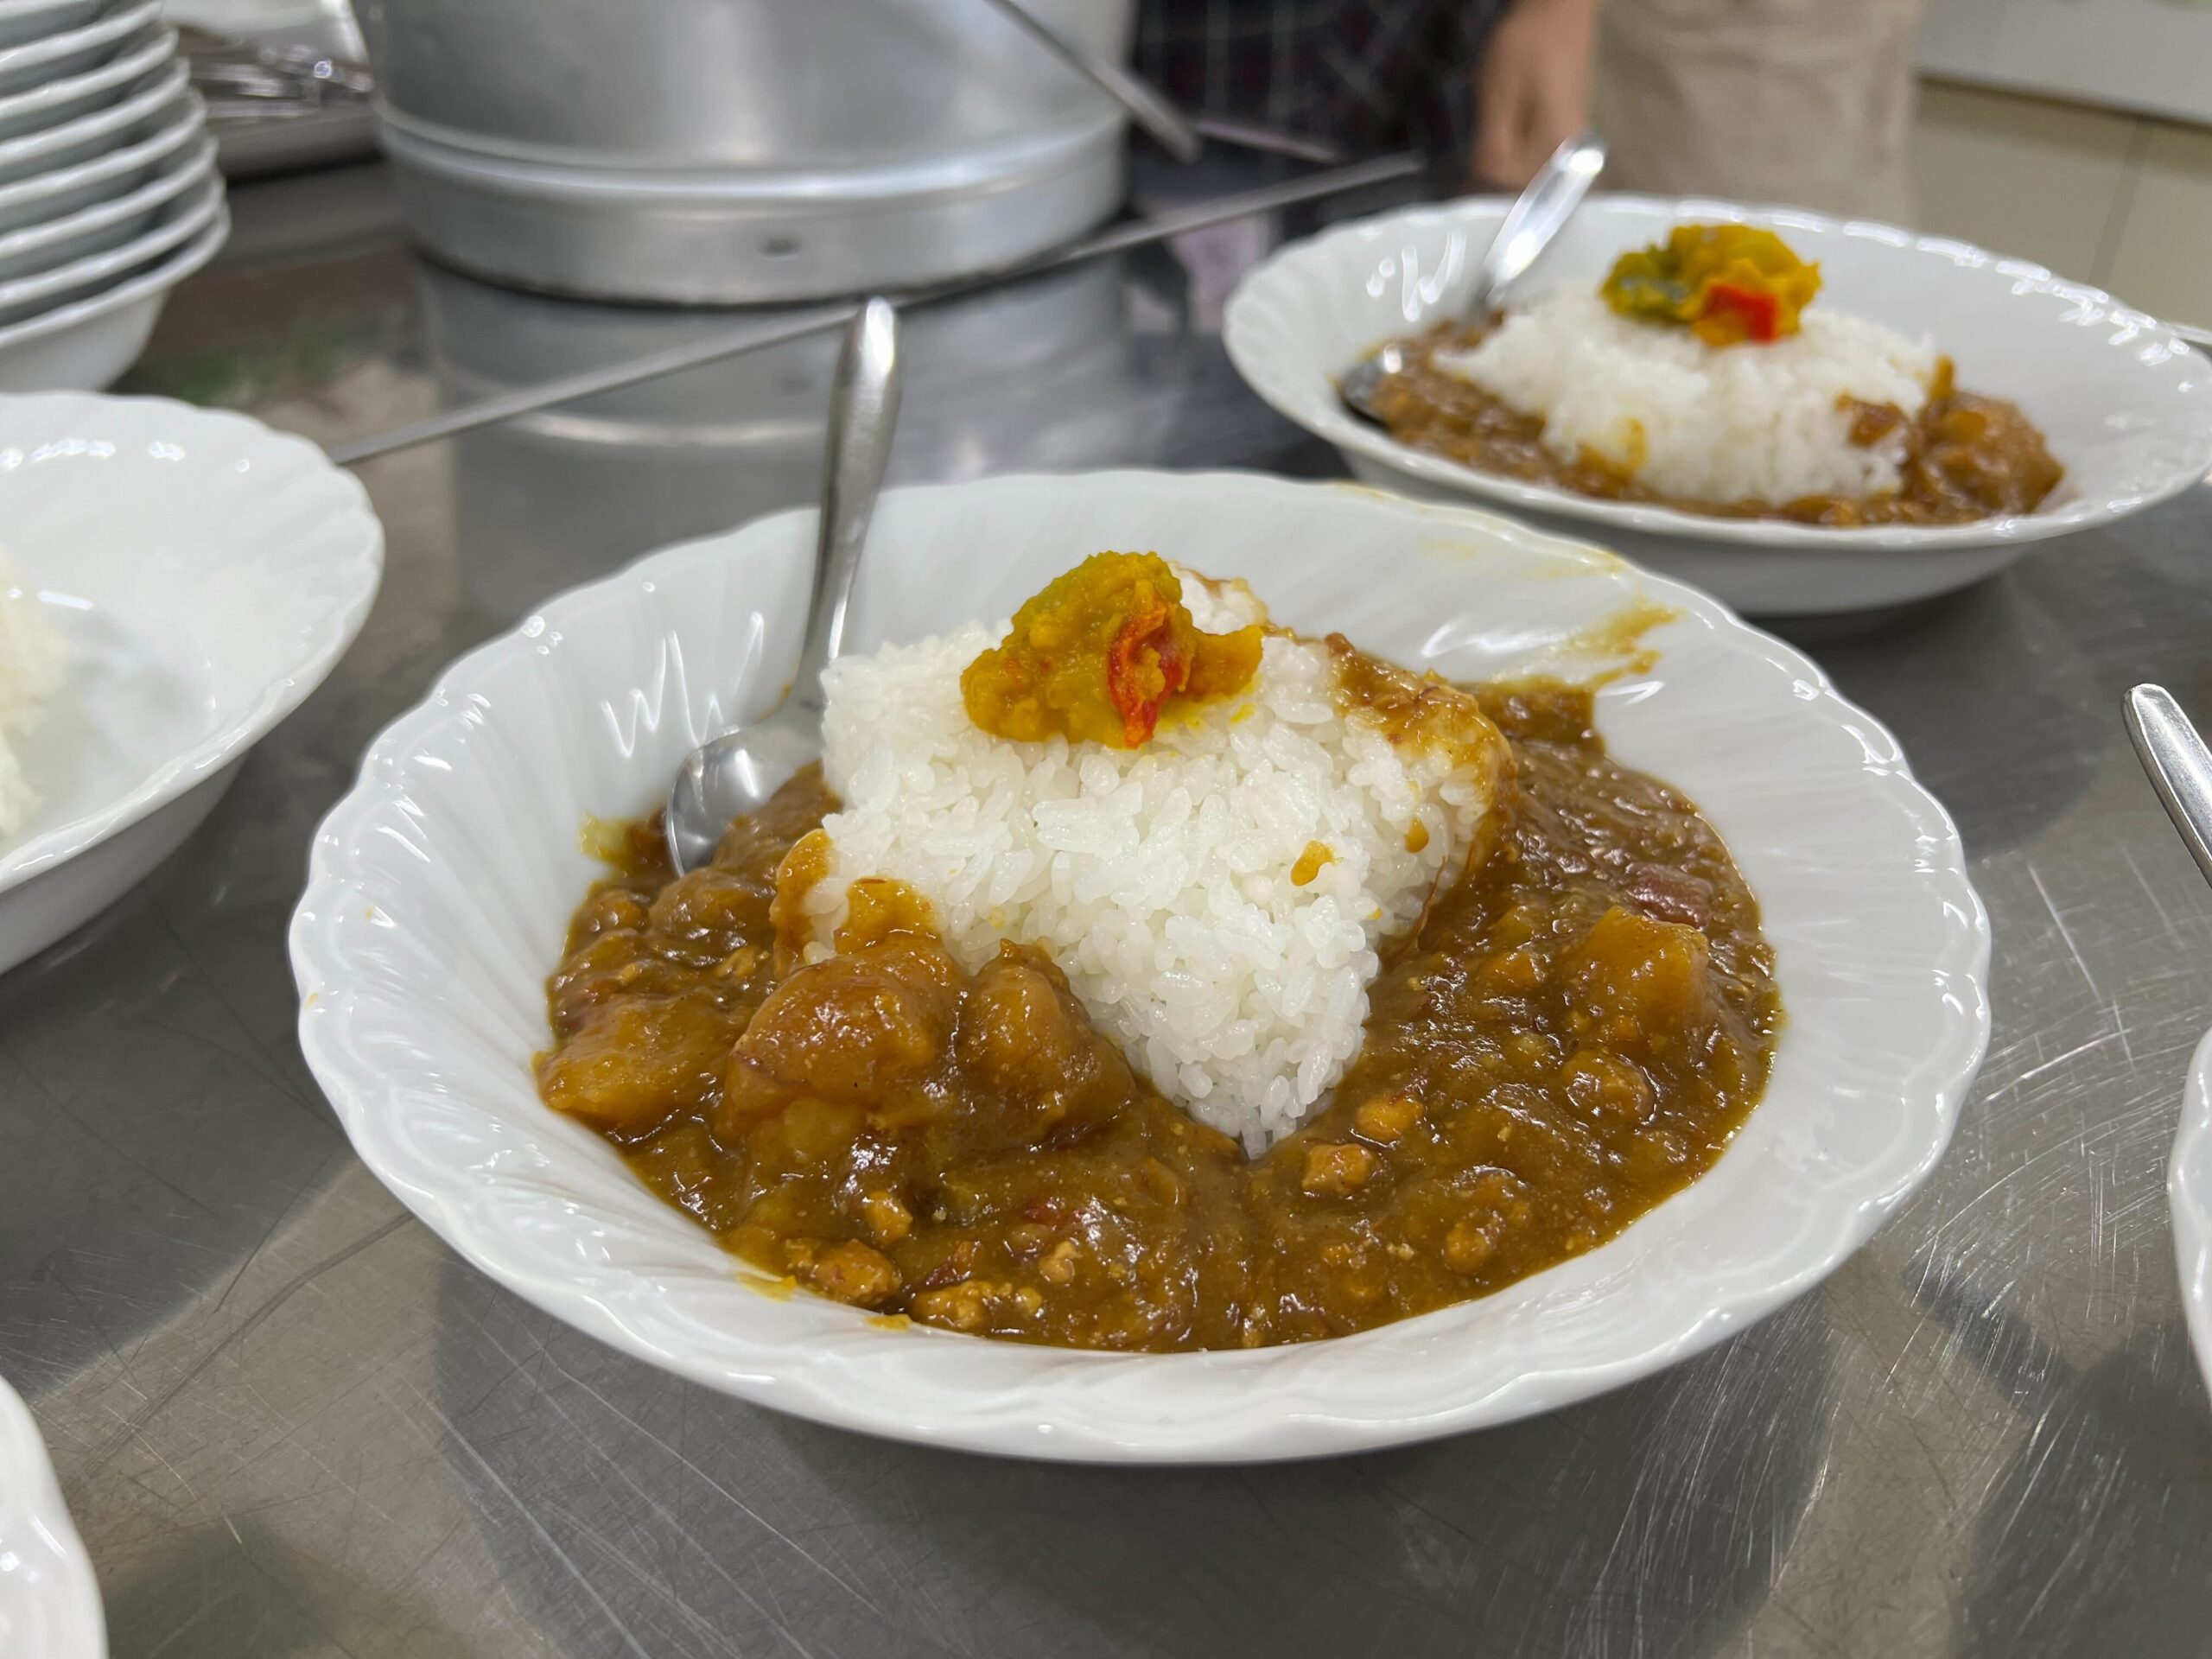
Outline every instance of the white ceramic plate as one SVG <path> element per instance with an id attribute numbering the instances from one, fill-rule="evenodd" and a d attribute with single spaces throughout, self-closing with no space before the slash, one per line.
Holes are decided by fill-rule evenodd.
<path id="1" fill-rule="evenodd" d="M 2208 1033 L 2193 1053 L 2186 1082 L 2182 1114 L 2169 1166 L 2168 1193 L 2185 1319 L 2201 1370 L 2209 1386 L 2212 1384 L 2212 1033 Z"/>
<path id="2" fill-rule="evenodd" d="M 214 219 L 198 237 L 158 264 L 85 298 L 40 314 L 28 321 L 0 327 L 0 393 L 99 390 L 113 381 L 132 365 L 142 352 L 171 289 L 212 259 L 229 233 L 228 212 L 219 210 Z"/>
<path id="3" fill-rule="evenodd" d="M 764 1297 L 705 1234 L 637 1183 L 602 1141 L 538 1103 L 529 1061 L 549 1040 L 543 984 L 595 867 L 577 845 L 585 815 L 638 814 L 658 801 L 690 747 L 777 696 L 795 659 L 815 531 L 807 510 L 664 551 L 564 597 L 458 664 L 371 748 L 357 785 L 321 827 L 291 936 L 304 1053 L 364 1160 L 405 1204 L 469 1260 L 540 1306 L 624 1350 L 713 1387 L 808 1417 L 918 1441 L 1059 1459 L 1256 1461 L 1419 1440 L 1552 1408 L 1646 1375 L 1720 1340 L 1814 1284 L 1858 1246 L 1935 1164 L 1986 1041 L 1987 925 L 1949 820 L 1912 779 L 1888 732 L 1833 692 L 1812 663 L 1692 591 L 1493 516 L 1253 476 L 1127 473 L 1005 479 L 889 493 L 880 503 L 851 626 L 858 649 L 1006 613 L 1052 575 L 1099 547 L 1153 548 L 1213 573 L 1248 576 L 1281 620 L 1465 677 L 1577 663 L 1573 640 L 1647 598 L 1681 613 L 1647 638 L 1658 664 L 1602 691 L 1600 722 L 1620 757 L 1685 785 L 1712 815 L 1762 900 L 1788 1016 L 1767 1096 L 1714 1170 L 1600 1249 L 1480 1300 L 1335 1342 L 1232 1353 L 1114 1357 L 873 1326 L 856 1310 L 810 1296 Z"/>
<path id="4" fill-rule="evenodd" d="M 113 0 L 0 0 L 0 47 L 13 46 L 63 32 L 84 28 L 114 8 Z"/>
<path id="5" fill-rule="evenodd" d="M 11 966 L 87 918 L 142 877 L 213 807 L 237 761 L 321 681 L 356 633 L 377 588 L 382 562 L 382 532 L 359 486 L 312 445 L 242 417 L 162 400 L 67 394 L 0 398 L 0 540 L 22 581 L 40 594 L 68 643 L 71 666 L 61 690 L 20 752 L 44 802 L 18 838 L 0 847 L 0 969 Z"/>
<path id="6" fill-rule="evenodd" d="M 316 38 L 318 30 L 343 35 L 355 29 L 349 0 L 165 0 L 164 15 L 177 22 L 195 25 L 216 32 L 265 41 L 289 38 Z"/>
<path id="7" fill-rule="evenodd" d="M 206 196 L 216 167 L 216 145 L 213 137 L 205 137 L 176 164 L 126 194 L 60 218 L 0 234 L 0 285 L 75 263 L 135 243 L 157 228 L 166 209 L 181 198 Z M 202 230 L 213 215 L 204 215 L 193 222 Z"/>
<path id="8" fill-rule="evenodd" d="M 0 93 L 24 91 L 41 83 L 80 73 L 118 54 L 118 44 L 155 22 L 159 13 L 159 0 L 141 0 L 139 3 L 115 10 L 73 29 L 42 35 L 21 43 L 0 48 Z"/>
<path id="9" fill-rule="evenodd" d="M 175 31 L 162 26 L 149 26 L 138 35 L 126 38 L 118 48 L 118 55 L 81 73 L 44 81 L 26 91 L 0 95 L 0 138 L 17 137 L 111 104 L 127 95 L 146 74 L 170 60 L 176 52 Z"/>
<path id="10" fill-rule="evenodd" d="M 1377 344 L 1459 312 L 1472 272 L 1503 211 L 1499 199 L 1477 198 L 1362 220 L 1284 248 L 1243 282 L 1225 312 L 1224 343 L 1241 375 L 1274 409 L 1338 447 L 1355 473 L 1370 482 L 1441 499 L 1486 498 L 1606 543 L 1755 613 L 1814 613 L 1897 603 L 1966 585 L 2010 563 L 2031 542 L 2106 524 L 2180 492 L 2212 469 L 2212 365 L 2154 320 L 2094 289 L 2057 279 L 2042 267 L 1876 225 L 1706 200 L 1594 195 L 1511 294 L 1522 301 L 1563 285 L 1598 284 L 1620 251 L 1660 239 L 1675 222 L 1733 219 L 1773 227 L 1823 271 L 1821 302 L 1933 340 L 1955 359 L 1962 387 L 2016 400 L 2044 431 L 2069 477 L 2038 512 L 1955 526 L 1836 529 L 1770 521 L 1721 519 L 1592 498 L 1477 471 L 1402 445 L 1343 409 L 1337 379 Z"/>
<path id="11" fill-rule="evenodd" d="M 188 92 L 172 120 L 145 137 L 86 162 L 47 170 L 0 187 L 0 232 L 18 229 L 72 213 L 137 189 L 175 162 L 205 133 L 204 111 L 196 95 Z"/>
<path id="12" fill-rule="evenodd" d="M 102 1604 L 92 1565 L 65 1506 L 44 1443 L 28 1407 L 0 1378 L 0 1652 L 13 1659 L 105 1659 L 107 1647 Z"/>
<path id="13" fill-rule="evenodd" d="M 89 297 L 118 281 L 147 271 L 176 249 L 195 240 L 225 210 L 224 184 L 211 170 L 186 194 L 156 209 L 154 226 L 124 243 L 0 283 L 0 327 L 31 320 L 56 307 Z"/>
<path id="14" fill-rule="evenodd" d="M 172 119 L 172 106 L 181 105 L 188 84 L 189 70 L 181 61 L 172 61 L 113 104 L 28 134 L 0 141 L 0 184 L 12 183 L 43 172 L 86 162 L 153 135 Z"/>

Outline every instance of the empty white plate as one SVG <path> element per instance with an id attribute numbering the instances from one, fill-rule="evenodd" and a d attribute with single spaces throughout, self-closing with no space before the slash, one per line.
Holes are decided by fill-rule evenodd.
<path id="1" fill-rule="evenodd" d="M 141 78 L 175 57 L 177 44 L 175 31 L 164 26 L 148 26 L 139 35 L 125 38 L 116 56 L 83 73 L 40 83 L 22 92 L 0 96 L 0 139 L 31 132 L 109 105 L 125 96 Z"/>
<path id="2" fill-rule="evenodd" d="M 2181 1118 L 2169 1165 L 2168 1193 L 2185 1319 L 2200 1367 L 2208 1386 L 2212 1386 L 2212 1033 L 2194 1051 L 2186 1080 Z"/>
<path id="3" fill-rule="evenodd" d="M 62 689 L 19 751 L 42 803 L 18 840 L 0 847 L 0 969 L 15 964 L 95 913 L 142 877 L 211 810 L 245 751 L 319 684 L 356 633 L 379 582 L 382 531 L 359 484 L 305 441 L 276 434 L 243 416 L 162 400 L 66 394 L 0 398 L 0 544 L 62 631 L 70 657 Z"/>
<path id="4" fill-rule="evenodd" d="M 167 258 L 85 298 L 41 313 L 26 321 L 0 327 L 0 393 L 96 390 L 110 384 L 137 360 L 171 290 L 214 257 L 228 233 L 228 213 L 219 210 L 205 231 Z"/>
<path id="5" fill-rule="evenodd" d="M 66 1508 L 45 1444 L 29 1410 L 3 1379 L 0 1379 L 0 1652 L 11 1659 L 104 1659 L 107 1650 L 103 1608 L 92 1566 Z"/>
<path id="6" fill-rule="evenodd" d="M 64 217 L 0 234 L 0 283 L 76 262 L 128 245 L 155 229 L 168 205 L 206 189 L 214 172 L 217 149 L 212 137 L 204 137 L 181 163 L 125 195 L 96 204 Z"/>
<path id="7" fill-rule="evenodd" d="M 146 76 L 142 85 L 125 88 L 125 96 L 114 103 L 22 136 L 0 141 L 0 185 L 13 183 L 37 174 L 90 161 L 149 137 L 173 122 L 188 86 L 189 69 L 181 61 L 174 61 Z"/>
<path id="8" fill-rule="evenodd" d="M 189 242 L 212 223 L 224 206 L 221 181 L 211 175 L 184 198 L 157 212 L 159 222 L 151 229 L 119 245 L 0 283 L 0 326 L 33 319 L 42 312 L 78 298 L 89 297 L 99 289 L 151 265 L 175 249 Z"/>
<path id="9" fill-rule="evenodd" d="M 114 0 L 0 0 L 0 48 L 13 46 L 88 26 L 115 8 Z"/>
<path id="10" fill-rule="evenodd" d="M 86 162 L 42 171 L 0 188 L 0 233 L 63 216 L 134 190 L 168 166 L 205 131 L 204 112 L 196 96 L 188 92 L 173 120 L 147 136 Z"/>
<path id="11" fill-rule="evenodd" d="M 23 91 L 43 81 L 79 73 L 116 54 L 118 45 L 157 19 L 160 0 L 142 0 L 137 3 L 99 16 L 73 29 L 41 35 L 19 44 L 0 47 L 0 93 Z"/>

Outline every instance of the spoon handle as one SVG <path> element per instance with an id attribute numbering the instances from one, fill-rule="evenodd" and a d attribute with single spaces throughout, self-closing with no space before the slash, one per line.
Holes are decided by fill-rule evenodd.
<path id="1" fill-rule="evenodd" d="M 889 302 L 879 296 L 867 300 L 847 327 L 835 372 L 830 400 L 817 535 L 814 594 L 807 636 L 789 696 L 793 702 L 819 708 L 823 670 L 842 652 L 853 589 L 897 420 L 901 391 L 896 312 Z"/>
<path id="2" fill-rule="evenodd" d="M 1586 130 L 1561 143 L 1508 210 L 1479 264 L 1469 306 L 1471 321 L 1490 309 L 1498 292 L 1524 272 L 1572 215 L 1602 171 L 1607 156 L 1604 142 L 1593 133 Z"/>
<path id="3" fill-rule="evenodd" d="M 2145 772 L 2200 871 L 2212 882 L 2212 753 L 2170 692 L 2155 684 L 2141 684 L 2131 690 L 2125 707 L 2129 731 Z"/>

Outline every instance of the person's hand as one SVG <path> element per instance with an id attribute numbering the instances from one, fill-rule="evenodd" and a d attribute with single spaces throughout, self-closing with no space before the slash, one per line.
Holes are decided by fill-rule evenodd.
<path id="1" fill-rule="evenodd" d="M 1474 139 L 1469 165 L 1477 182 L 1516 190 L 1525 185 L 1556 147 L 1586 124 L 1596 0 L 1515 0 L 1493 28 L 1484 54 L 1476 70 Z"/>

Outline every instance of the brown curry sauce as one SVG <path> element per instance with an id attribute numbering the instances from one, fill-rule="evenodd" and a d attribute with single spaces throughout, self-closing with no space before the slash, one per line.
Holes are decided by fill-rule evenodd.
<path id="1" fill-rule="evenodd" d="M 1363 1047 L 1325 1111 L 1257 1160 L 1154 1092 L 1091 1024 L 1043 954 L 1013 944 L 973 975 L 956 964 L 893 883 L 856 902 L 836 955 L 804 967 L 777 938 L 779 867 L 834 804 L 817 772 L 798 778 L 760 816 L 734 824 L 712 866 L 672 882 L 653 823 L 632 826 L 615 874 L 585 901 L 549 988 L 555 1044 L 538 1063 L 543 1098 L 606 1134 L 643 1180 L 754 1266 L 861 1306 L 976 1334 L 1084 1347 L 1153 1351 L 1256 1345 L 1343 1335 L 1484 1294 L 1603 1242 L 1713 1165 L 1764 1087 L 1781 1012 L 1755 902 L 1718 836 L 1678 791 L 1606 758 L 1585 690 L 1535 683 L 1482 692 L 1516 755 L 1510 823 L 1491 855 L 1437 902 L 1373 982 Z"/>
<path id="2" fill-rule="evenodd" d="M 1707 516 L 1782 519 L 1838 528 L 1888 524 L 1920 525 L 1957 524 L 2034 511 L 2064 476 L 2037 427 L 2011 402 L 1961 391 L 1953 385 L 1951 362 L 1943 358 L 1923 408 L 1912 416 L 1893 404 L 1854 404 L 1853 442 L 1871 447 L 1903 427 L 1905 442 L 1897 493 L 1868 497 L 1814 495 L 1777 504 L 1757 499 L 1720 503 L 1673 498 L 1651 491 L 1605 458 L 1586 449 L 1573 461 L 1563 459 L 1542 442 L 1543 418 L 1518 410 L 1433 360 L 1439 351 L 1464 352 L 1478 344 L 1497 320 L 1466 329 L 1445 324 L 1424 335 L 1396 342 L 1408 359 L 1402 372 L 1382 378 L 1370 394 L 1370 405 L 1393 438 L 1478 470 L 1600 499 L 1651 504 Z"/>

